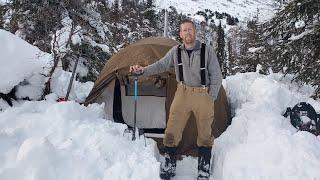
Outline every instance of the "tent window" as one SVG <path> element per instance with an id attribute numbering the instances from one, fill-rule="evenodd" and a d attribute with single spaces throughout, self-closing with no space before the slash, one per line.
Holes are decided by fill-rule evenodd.
<path id="1" fill-rule="evenodd" d="M 151 83 L 138 83 L 138 96 L 153 96 L 162 97 L 166 97 L 167 93 L 166 88 L 166 79 L 157 78 Z M 126 96 L 134 96 L 134 80 L 130 78 L 129 79 L 128 83 L 125 86 L 126 92 Z"/>

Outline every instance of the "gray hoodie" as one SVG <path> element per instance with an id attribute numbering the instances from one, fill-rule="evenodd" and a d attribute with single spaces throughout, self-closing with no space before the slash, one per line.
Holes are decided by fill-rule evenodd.
<path id="1" fill-rule="evenodd" d="M 181 50 L 181 58 L 183 66 L 183 72 L 184 82 L 187 86 L 196 87 L 201 87 L 200 63 L 200 59 L 201 43 L 197 40 L 189 59 L 184 43 L 180 46 Z M 209 88 L 209 95 L 211 95 L 214 100 L 216 99 L 222 82 L 222 75 L 216 54 L 214 52 L 212 47 L 207 45 L 205 53 L 206 77 L 206 84 Z M 179 72 L 178 67 L 177 52 L 178 45 L 172 48 L 163 58 L 156 62 L 150 65 L 145 67 L 144 71 L 143 76 L 149 76 L 155 74 L 161 73 L 167 71 L 171 68 L 175 68 L 176 76 L 177 81 L 180 82 L 178 72 Z"/>

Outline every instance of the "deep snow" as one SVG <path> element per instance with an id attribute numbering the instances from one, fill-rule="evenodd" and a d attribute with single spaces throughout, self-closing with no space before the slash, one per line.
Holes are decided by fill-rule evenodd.
<path id="1" fill-rule="evenodd" d="M 17 36 L 6 31 L 0 29 L 0 77 L 2 78 L 0 82 L 0 93 L 7 94 L 16 86 L 16 96 L 19 98 L 23 98 L 27 97 L 32 100 L 36 100 L 40 98 L 44 88 L 44 84 L 48 79 L 48 73 L 52 67 L 53 61 L 52 55 L 41 51 L 36 47 L 29 44 Z M 62 71 L 61 66 L 59 66 L 54 73 L 51 82 L 52 91 L 59 97 L 65 97 L 71 76 L 70 72 Z M 83 102 L 93 86 L 93 82 L 81 83 L 77 81 L 74 81 L 69 98 L 78 102 Z M 7 103 L 0 99 L 0 109 L 7 107 Z"/>

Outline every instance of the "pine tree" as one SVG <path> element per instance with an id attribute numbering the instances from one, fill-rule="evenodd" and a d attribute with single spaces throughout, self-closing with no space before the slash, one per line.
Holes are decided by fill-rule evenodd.
<path id="1" fill-rule="evenodd" d="M 257 65 L 263 63 L 261 60 L 261 49 L 262 51 L 261 42 L 261 38 L 262 32 L 260 27 L 258 23 L 258 19 L 256 16 L 256 18 L 250 21 L 248 21 L 246 31 L 243 32 L 245 37 L 244 39 L 244 43 L 242 49 L 240 59 L 241 59 L 239 64 L 245 72 L 255 72 L 256 70 Z"/>
<path id="2" fill-rule="evenodd" d="M 214 14 L 210 9 L 206 9 L 203 11 L 198 11 L 196 14 L 204 17 L 205 18 L 205 22 L 208 24 L 212 18 L 213 18 Z"/>
<path id="3" fill-rule="evenodd" d="M 120 13 L 119 4 L 119 0 L 115 0 L 112 6 L 111 11 L 113 13 L 109 14 L 111 15 L 111 21 L 116 23 L 120 21 Z"/>
<path id="4" fill-rule="evenodd" d="M 236 57 L 235 49 L 233 44 L 233 40 L 230 38 L 228 38 L 227 45 L 227 50 L 228 56 L 227 54 L 228 60 L 228 68 L 226 73 L 227 75 L 231 75 L 234 74 L 235 61 Z"/>
<path id="5" fill-rule="evenodd" d="M 4 27 L 4 18 L 3 20 L 4 15 L 6 12 L 6 6 L 5 5 L 1 5 L 0 3 L 0 29 L 3 29 Z"/>
<path id="6" fill-rule="evenodd" d="M 154 8 L 155 8 L 154 3 L 153 5 L 153 0 L 147 0 L 146 4 L 145 8 L 146 7 L 145 13 L 144 14 L 144 18 L 149 20 L 150 25 L 155 25 L 156 23 L 156 16 Z"/>
<path id="7" fill-rule="evenodd" d="M 17 34 L 31 44 L 37 45 L 42 51 L 49 52 L 51 51 L 50 45 L 45 42 L 50 42 L 51 40 L 50 36 L 51 32 L 56 30 L 61 21 L 61 15 L 62 9 L 59 5 L 58 1 L 43 1 L 40 3 L 30 0 L 20 1 L 16 0 L 12 0 L 12 1 L 8 3 L 8 7 L 13 11 L 11 19 L 7 29 L 9 31 Z"/>
<path id="8" fill-rule="evenodd" d="M 214 14 L 211 10 L 207 9 L 203 10 L 205 11 L 198 11 L 196 14 L 204 17 L 205 21 L 201 22 L 200 23 L 200 29 L 198 31 L 199 36 L 201 41 L 205 43 L 209 43 L 211 45 L 213 44 L 211 39 L 212 37 L 213 32 L 215 28 L 214 20 L 213 18 Z"/>
<path id="9" fill-rule="evenodd" d="M 268 42 L 264 44 L 263 59 L 267 61 L 270 64 L 275 72 L 282 71 L 285 73 L 290 73 L 295 75 L 294 80 L 305 82 L 314 86 L 317 88 L 314 97 L 320 98 L 320 81 L 319 83 L 320 75 L 320 58 L 319 53 L 320 49 L 319 40 L 320 33 L 319 29 L 320 3 L 318 0 L 292 0 L 268 22 L 264 24 L 265 30 L 264 42 Z"/>
<path id="10" fill-rule="evenodd" d="M 155 6 L 153 5 L 153 1 L 151 0 L 147 0 L 145 4 L 143 6 L 143 12 L 141 16 L 144 17 L 140 19 L 144 20 L 141 23 L 143 26 L 141 30 L 143 34 L 143 37 L 147 37 L 154 36 L 156 33 L 156 27 L 157 25 L 156 20 L 157 22 L 156 18 L 155 9 L 154 11 Z"/>
<path id="11" fill-rule="evenodd" d="M 175 7 L 171 6 L 167 9 L 168 11 L 168 34 L 169 38 L 173 38 L 178 41 L 181 42 L 182 42 L 182 40 L 179 35 L 180 27 L 180 21 L 183 19 L 187 18 L 184 14 L 180 13 L 178 13 Z M 164 24 L 165 10 L 163 9 L 158 15 L 158 23 L 157 29 L 159 29 L 158 34 L 159 35 L 161 35 L 163 32 Z"/>
<path id="12" fill-rule="evenodd" d="M 224 78 L 226 77 L 227 69 L 226 61 L 225 56 L 225 38 L 224 29 L 222 28 L 221 21 L 220 22 L 217 31 L 217 45 L 216 50 L 218 59 L 222 72 L 222 74 Z"/>

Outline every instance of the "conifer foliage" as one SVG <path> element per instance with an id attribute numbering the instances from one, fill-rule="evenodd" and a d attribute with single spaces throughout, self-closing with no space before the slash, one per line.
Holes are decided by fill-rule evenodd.
<path id="1" fill-rule="evenodd" d="M 263 38 L 264 43 L 262 53 L 262 59 L 264 59 L 264 67 L 271 66 L 275 72 L 282 71 L 288 73 L 295 74 L 295 80 L 313 85 L 317 88 L 316 92 L 314 96 L 318 98 L 320 97 L 320 25 L 320 0 L 294 0 L 286 4 L 285 7 L 276 14 L 272 20 L 262 25 L 265 31 Z"/>

